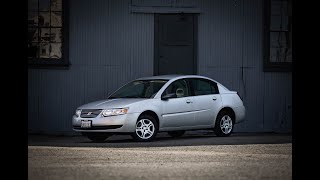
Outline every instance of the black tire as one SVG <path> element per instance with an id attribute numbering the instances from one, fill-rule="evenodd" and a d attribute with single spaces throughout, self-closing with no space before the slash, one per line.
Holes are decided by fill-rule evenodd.
<path id="1" fill-rule="evenodd" d="M 136 128 L 134 133 L 130 135 L 132 136 L 132 137 L 135 141 L 144 142 L 148 142 L 153 140 L 156 136 L 158 132 L 158 124 L 154 117 L 150 115 L 141 115 L 138 119 L 136 123 Z M 148 133 L 151 132 L 153 133 Z"/>
<path id="2" fill-rule="evenodd" d="M 107 138 L 111 136 L 110 134 L 100 133 L 86 133 L 87 138 L 94 142 L 104 142 Z"/>
<path id="3" fill-rule="evenodd" d="M 169 131 L 168 134 L 169 135 L 172 137 L 177 138 L 177 137 L 181 137 L 185 132 L 184 130 L 180 130 L 176 131 Z"/>
<path id="4" fill-rule="evenodd" d="M 233 132 L 234 122 L 234 116 L 230 113 L 227 111 L 220 111 L 218 115 L 215 124 L 214 131 L 217 136 L 222 137 L 231 136 L 229 135 Z M 224 123 L 225 121 L 225 125 Z M 230 124 L 231 122 L 231 126 Z M 231 127 L 231 131 L 230 129 Z"/>

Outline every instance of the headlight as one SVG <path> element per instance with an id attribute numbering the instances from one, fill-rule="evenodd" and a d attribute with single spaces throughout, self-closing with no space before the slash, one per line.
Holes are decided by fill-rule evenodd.
<path id="1" fill-rule="evenodd" d="M 81 110 L 79 109 L 77 109 L 75 113 L 76 116 L 79 117 L 80 117 L 81 113 Z"/>
<path id="2" fill-rule="evenodd" d="M 112 116 L 126 114 L 129 108 L 120 108 L 116 109 L 111 109 L 103 110 L 102 112 L 102 116 L 106 117 L 108 116 Z"/>

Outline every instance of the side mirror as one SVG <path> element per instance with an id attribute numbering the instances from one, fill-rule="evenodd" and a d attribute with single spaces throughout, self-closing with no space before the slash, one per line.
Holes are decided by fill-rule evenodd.
<path id="1" fill-rule="evenodd" d="M 168 94 L 161 96 L 161 100 L 167 100 L 171 98 L 176 98 L 177 97 L 175 93 L 171 93 L 169 94 Z"/>

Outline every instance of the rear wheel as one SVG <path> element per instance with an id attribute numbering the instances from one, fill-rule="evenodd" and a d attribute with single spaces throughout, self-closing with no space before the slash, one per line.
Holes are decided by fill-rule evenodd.
<path id="1" fill-rule="evenodd" d="M 214 131 L 217 136 L 221 136 L 223 137 L 228 136 L 232 133 L 234 125 L 234 117 L 229 112 L 225 111 L 221 111 L 218 115 L 216 121 L 214 129 Z"/>
<path id="2" fill-rule="evenodd" d="M 174 138 L 182 136 L 185 132 L 184 130 L 181 130 L 177 131 L 169 131 L 168 134 L 169 135 L 172 137 L 174 137 Z"/>
<path id="3" fill-rule="evenodd" d="M 158 131 L 158 125 L 154 117 L 153 117 L 149 115 L 144 115 L 140 116 L 138 120 L 137 120 L 135 132 L 131 135 L 134 139 L 134 140 L 142 142 L 152 141 L 155 137 Z"/>

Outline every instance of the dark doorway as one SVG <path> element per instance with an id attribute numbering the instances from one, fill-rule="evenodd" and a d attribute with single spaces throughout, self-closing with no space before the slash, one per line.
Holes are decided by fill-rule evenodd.
<path id="1" fill-rule="evenodd" d="M 155 14 L 155 36 L 154 67 L 154 75 L 175 74 L 197 74 L 197 60 L 196 56 L 197 32 L 197 16 L 194 14 Z"/>

